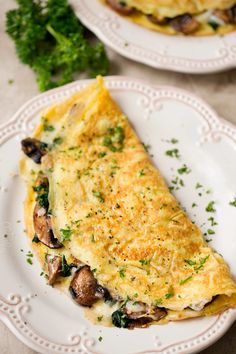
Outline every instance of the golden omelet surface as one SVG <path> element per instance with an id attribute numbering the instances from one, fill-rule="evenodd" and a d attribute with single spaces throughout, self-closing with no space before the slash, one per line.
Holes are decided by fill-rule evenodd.
<path id="1" fill-rule="evenodd" d="M 63 242 L 63 250 L 50 250 L 50 254 L 65 254 L 68 260 L 79 260 L 90 267 L 99 284 L 107 288 L 114 298 L 128 299 L 150 305 L 158 304 L 168 310 L 167 321 L 221 312 L 226 308 L 236 306 L 236 286 L 230 274 L 229 269 L 221 256 L 206 244 L 198 227 L 193 224 L 171 193 L 157 168 L 153 166 L 145 149 L 123 113 L 119 109 L 104 86 L 102 79 L 98 78 L 96 82 L 80 93 L 76 94 L 65 102 L 49 109 L 44 115 L 44 119 L 55 127 L 54 137 L 61 138 L 61 143 L 55 146 L 43 157 L 40 169 L 47 175 L 49 182 L 49 205 L 54 235 Z M 32 238 L 34 234 L 32 215 L 35 202 L 35 194 L 32 190 L 35 180 L 35 168 L 32 176 L 32 162 L 27 157 L 21 161 L 21 172 L 27 178 L 29 186 L 25 212 L 28 235 Z M 45 267 L 45 253 L 49 252 L 45 245 L 35 243 L 34 248 Z M 44 132 L 41 124 L 34 135 L 43 141 L 50 140 L 50 134 Z M 68 287 L 69 282 L 68 278 L 60 279 L 59 286 Z M 203 309 L 197 305 L 209 302 L 217 296 L 217 300 Z M 63 239 L 63 230 L 67 230 L 67 237 Z M 186 309 L 190 306 L 196 307 L 196 311 Z"/>

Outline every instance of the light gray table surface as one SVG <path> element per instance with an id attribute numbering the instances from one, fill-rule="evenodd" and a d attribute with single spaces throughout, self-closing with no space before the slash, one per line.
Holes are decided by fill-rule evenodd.
<path id="1" fill-rule="evenodd" d="M 236 69 L 228 71 L 223 73 L 207 75 L 189 75 L 157 70 L 124 58 L 109 49 L 108 51 L 111 62 L 110 75 L 124 75 L 136 78 L 144 79 L 149 83 L 157 85 L 170 85 L 188 90 L 198 95 L 211 105 L 218 113 L 219 115 L 232 123 L 236 124 Z M 0 100 L 1 106 L 0 123 L 7 122 L 21 105 L 34 96 L 39 93 L 35 80 L 34 74 L 29 68 L 20 64 L 15 54 L 14 47 L 12 42 L 5 33 L 5 14 L 8 9 L 12 8 L 16 5 L 13 0 L 0 0 Z M 0 322 L 0 354 L 35 354 L 36 352 L 28 348 L 23 344 Z M 201 353 L 203 354 L 236 354 L 236 324 L 234 324 L 226 334 L 216 343 Z M 12 84 L 7 83 L 10 80 L 14 80 Z"/>

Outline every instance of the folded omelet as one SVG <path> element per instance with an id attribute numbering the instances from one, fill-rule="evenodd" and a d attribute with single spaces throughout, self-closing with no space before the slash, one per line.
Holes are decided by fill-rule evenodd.
<path id="1" fill-rule="evenodd" d="M 236 30 L 236 0 L 210 0 L 206 1 L 202 0 L 180 0 L 176 1 L 172 0 L 126 0 L 122 1 L 118 0 L 101 0 L 120 14 L 134 22 L 150 29 L 168 34 L 176 34 L 180 33 L 185 34 L 200 35 L 223 34 Z"/>
<path id="2" fill-rule="evenodd" d="M 206 243 L 200 230 L 190 219 L 170 192 L 161 174 L 151 161 L 147 152 L 126 117 L 120 110 L 105 87 L 102 78 L 98 77 L 91 85 L 66 100 L 51 107 L 44 113 L 41 122 L 32 137 L 22 140 L 22 148 L 26 156 L 20 161 L 20 171 L 27 184 L 27 195 L 25 203 L 25 220 L 27 234 L 32 242 L 32 246 L 40 261 L 49 284 L 64 290 L 69 291 L 76 303 L 88 308 L 89 317 L 106 325 L 111 323 L 119 327 L 144 327 L 151 323 L 160 323 L 194 317 L 217 314 L 228 308 L 236 307 L 236 285 L 230 274 L 229 268 L 221 256 Z"/>

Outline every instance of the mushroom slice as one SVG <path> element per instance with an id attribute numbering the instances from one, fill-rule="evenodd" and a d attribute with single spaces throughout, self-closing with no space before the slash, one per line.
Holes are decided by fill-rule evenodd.
<path id="1" fill-rule="evenodd" d="M 51 220 L 50 216 L 47 215 L 47 213 L 46 209 L 42 207 L 37 203 L 36 204 L 34 209 L 33 216 L 34 228 L 39 240 L 44 244 L 50 248 L 54 249 L 55 248 L 60 248 L 64 245 L 60 243 L 56 237 L 55 239 L 51 226 Z"/>
<path id="2" fill-rule="evenodd" d="M 74 299 L 79 305 L 86 306 L 91 306 L 99 299 L 96 295 L 97 287 L 97 282 L 92 272 L 89 267 L 89 266 L 86 265 L 77 270 L 71 282 L 70 287 L 69 289 Z"/>
<path id="3" fill-rule="evenodd" d="M 134 10 L 133 8 L 127 5 L 125 1 L 113 0 L 106 0 L 107 2 L 114 10 L 122 15 L 127 16 L 131 14 Z"/>
<path id="4" fill-rule="evenodd" d="M 108 290 L 104 287 L 100 285 L 97 285 L 96 292 L 95 294 L 97 298 L 104 298 L 105 301 L 112 301 L 113 299 Z"/>
<path id="5" fill-rule="evenodd" d="M 232 24 L 236 24 L 236 5 L 235 5 L 228 10 L 228 11 L 230 19 L 230 23 Z"/>
<path id="6" fill-rule="evenodd" d="M 46 260 L 48 267 L 48 281 L 49 285 L 53 285 L 56 280 L 60 274 L 60 273 L 62 266 L 62 258 L 59 256 L 57 256 L 47 255 Z"/>
<path id="7" fill-rule="evenodd" d="M 222 10 L 218 9 L 214 11 L 213 14 L 216 18 L 221 20 L 225 23 L 229 23 L 230 22 L 230 18 L 229 13 L 227 10 Z"/>
<path id="8" fill-rule="evenodd" d="M 154 321 L 158 321 L 162 318 L 166 316 L 167 312 L 164 308 L 160 308 L 156 306 L 155 307 L 151 306 L 149 306 L 146 304 L 142 302 L 136 302 L 128 301 L 125 306 L 125 312 L 127 315 L 129 319 L 136 320 L 141 318 L 142 317 L 146 317 L 150 318 Z"/>
<path id="9" fill-rule="evenodd" d="M 21 141 L 22 151 L 30 158 L 36 163 L 39 164 L 41 163 L 41 158 L 47 153 L 47 149 L 48 145 L 45 143 L 33 138 L 26 138 Z"/>
<path id="10" fill-rule="evenodd" d="M 184 34 L 189 34 L 195 32 L 198 28 L 200 24 L 199 23 L 199 22 L 190 15 L 188 14 L 183 14 L 185 15 L 181 15 L 174 18 L 169 21 L 170 26 L 178 32 L 182 32 Z"/>
<path id="11" fill-rule="evenodd" d="M 217 17 L 217 18 L 221 20 L 225 23 L 227 24 L 228 23 L 235 24 L 236 22 L 236 5 L 229 9 L 225 10 L 216 9 L 213 13 L 213 15 Z"/>
<path id="12" fill-rule="evenodd" d="M 128 324 L 128 329 L 140 328 L 144 328 L 148 327 L 149 324 L 153 321 L 152 318 L 148 317 L 142 317 L 140 318 L 139 318 L 135 320 L 131 320 Z"/>

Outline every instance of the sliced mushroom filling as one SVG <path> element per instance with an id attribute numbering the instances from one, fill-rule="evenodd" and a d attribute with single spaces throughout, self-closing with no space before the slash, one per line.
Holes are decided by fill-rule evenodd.
<path id="1" fill-rule="evenodd" d="M 56 255 L 57 256 L 47 255 L 46 258 L 46 260 L 48 268 L 48 281 L 49 285 L 53 285 L 60 276 L 65 277 L 70 276 L 71 274 L 71 268 L 68 264 L 64 255 L 60 256 Z"/>
<path id="2" fill-rule="evenodd" d="M 51 217 L 48 212 L 49 203 L 48 200 L 49 184 L 48 180 L 46 176 L 42 176 L 40 175 L 37 180 L 36 184 L 33 188 L 36 193 L 37 193 L 36 202 L 33 214 L 33 219 L 34 227 L 38 240 L 50 248 L 60 248 L 64 245 L 60 243 L 58 239 L 54 237 L 51 224 Z"/>
<path id="3" fill-rule="evenodd" d="M 119 310 L 113 312 L 112 317 L 112 323 L 117 327 L 122 328 L 120 327 L 132 329 L 136 327 L 142 328 L 147 327 L 150 323 L 154 321 L 158 321 L 166 316 L 167 312 L 164 308 L 160 308 L 156 306 L 148 306 L 147 304 L 140 302 L 136 302 L 128 301 L 123 304 Z"/>
<path id="4" fill-rule="evenodd" d="M 75 274 L 71 282 L 69 289 L 73 298 L 79 305 L 91 307 L 98 299 L 104 298 L 105 300 L 111 298 L 111 297 L 107 289 L 103 288 L 102 286 L 98 284 L 89 266 L 85 265 L 78 269 Z"/>
<path id="5" fill-rule="evenodd" d="M 47 152 L 48 145 L 45 143 L 33 138 L 26 138 L 21 141 L 22 151 L 30 158 L 36 163 L 39 164 L 41 163 L 41 159 Z"/>

